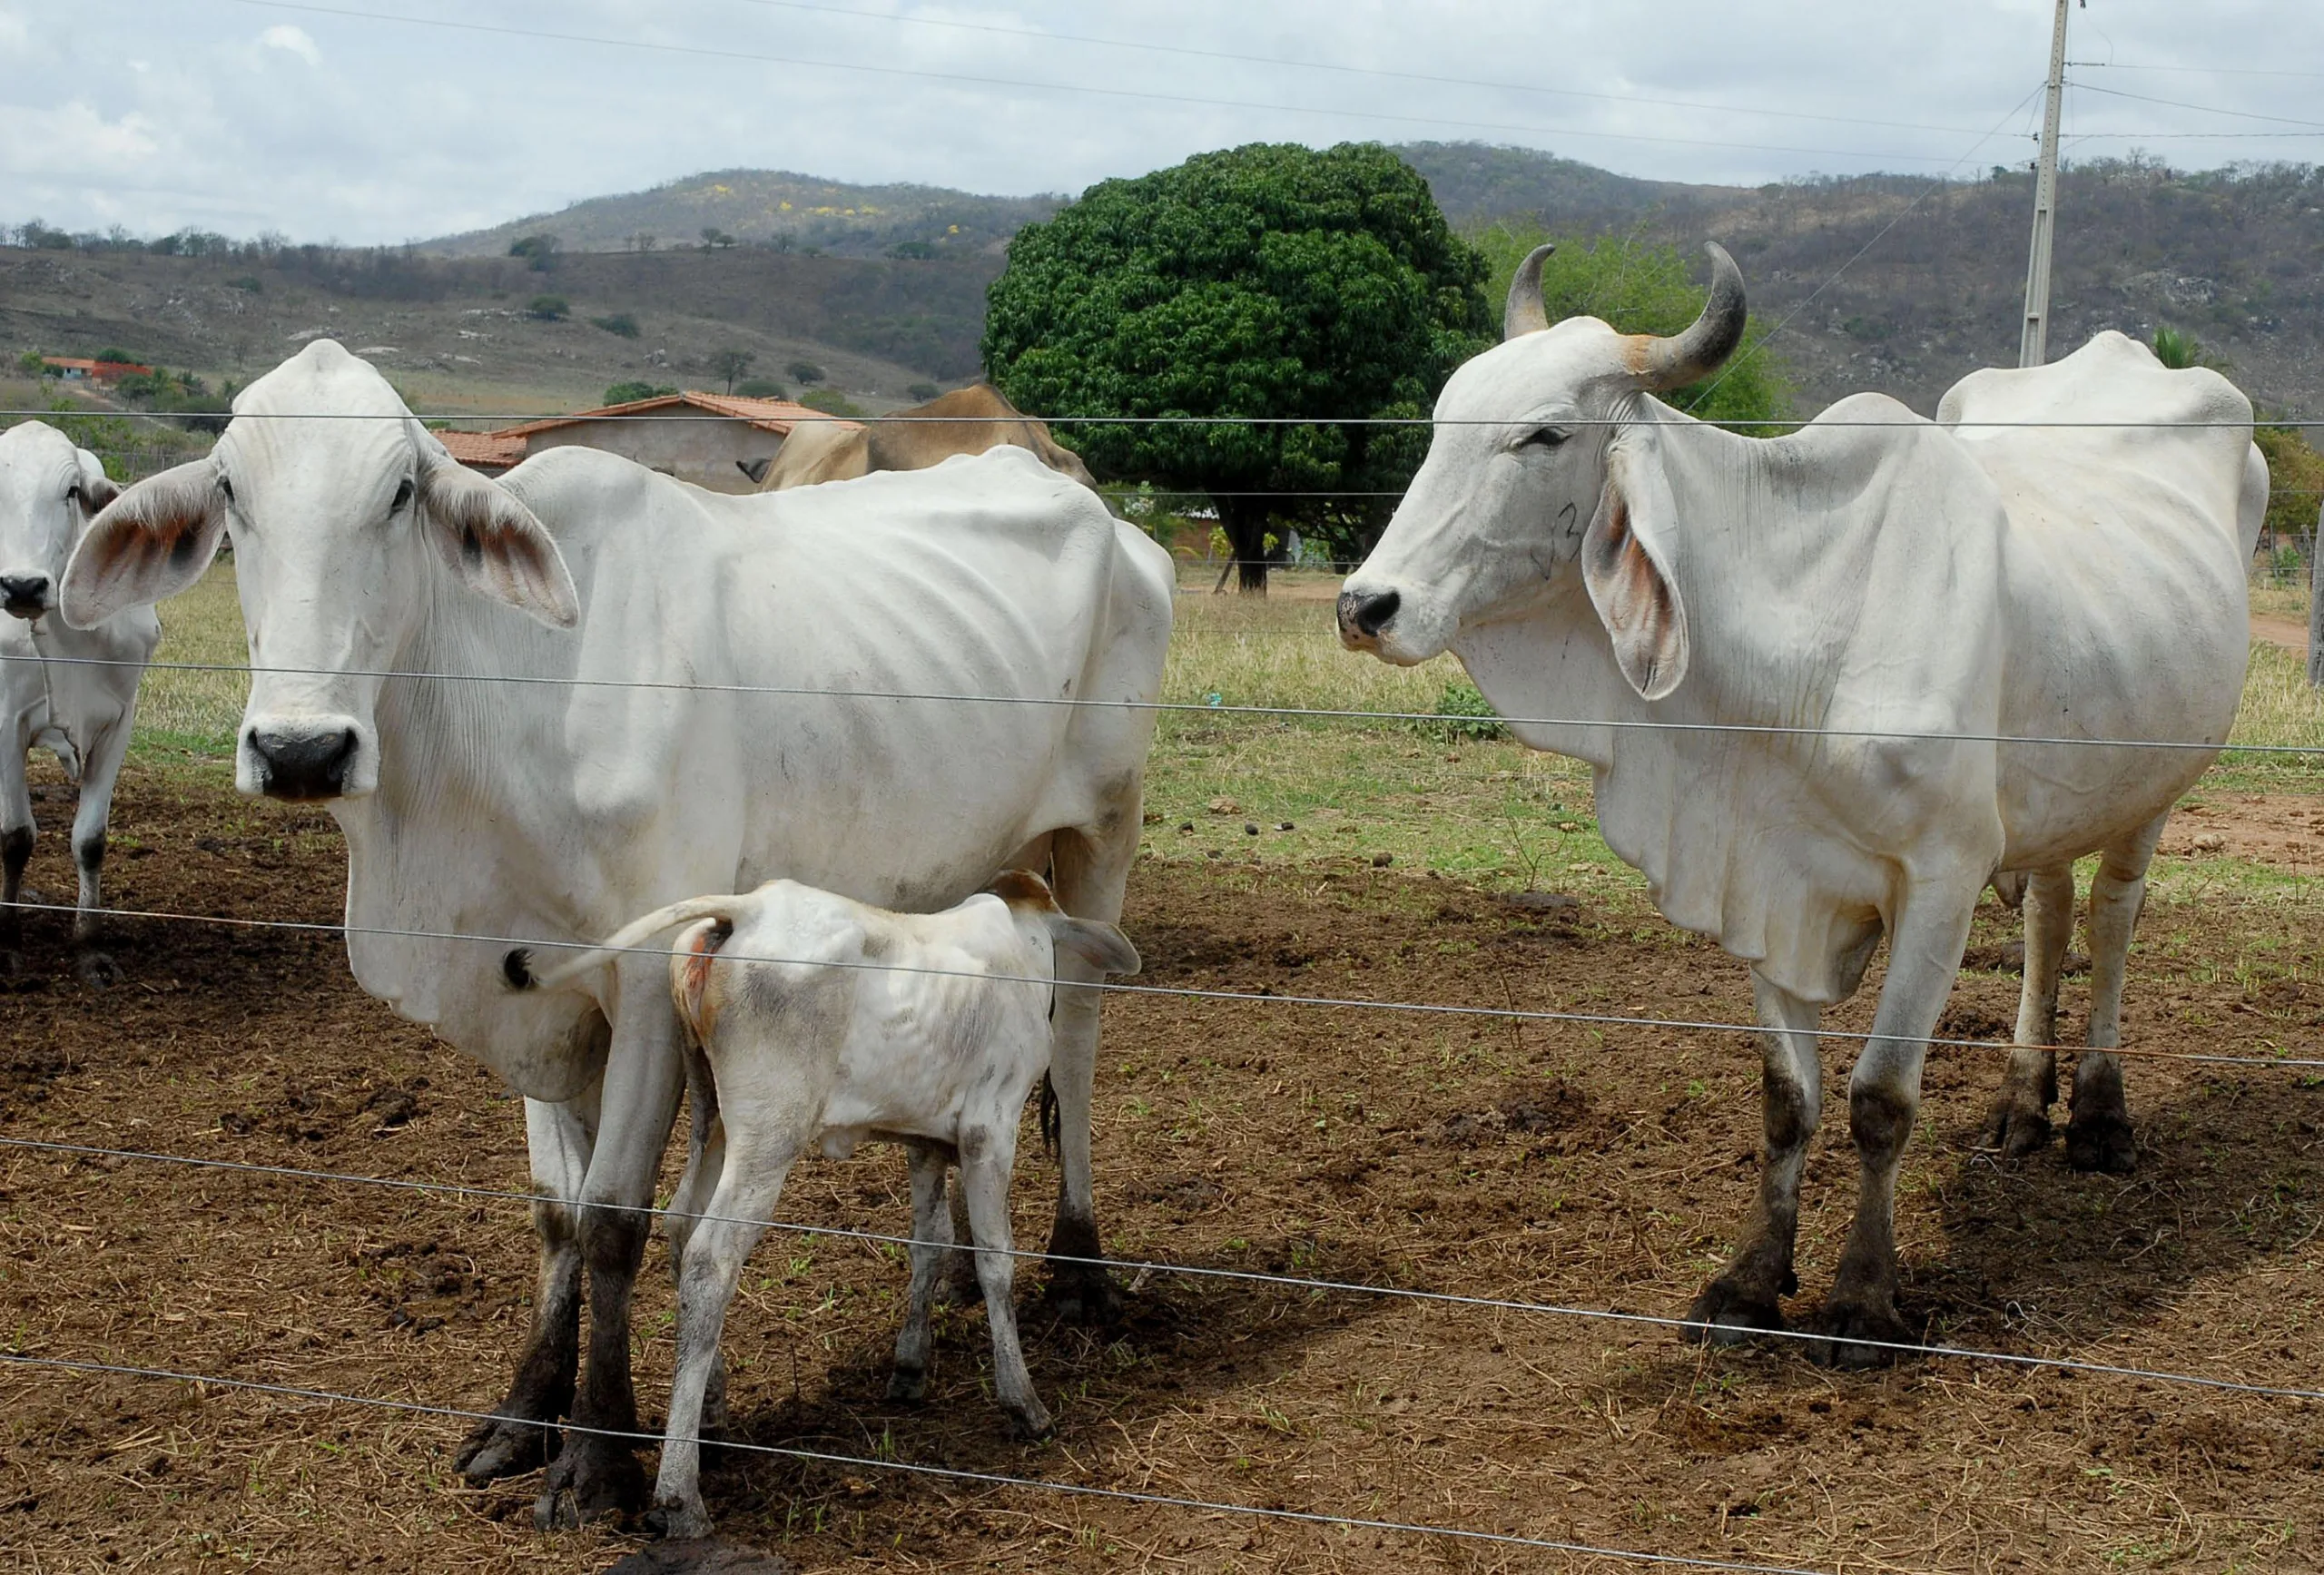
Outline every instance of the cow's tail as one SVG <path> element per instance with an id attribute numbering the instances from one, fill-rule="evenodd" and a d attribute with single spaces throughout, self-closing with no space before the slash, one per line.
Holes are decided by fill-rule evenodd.
<path id="1" fill-rule="evenodd" d="M 635 920 L 597 945 L 571 955 L 550 969 L 536 973 L 532 967 L 532 948 L 517 948 L 505 954 L 502 972 L 509 989 L 518 991 L 560 988 L 577 976 L 602 965 L 610 956 L 637 949 L 660 932 L 702 919 L 716 919 L 731 926 L 744 898 L 728 895 L 691 898 L 659 909 Z"/>

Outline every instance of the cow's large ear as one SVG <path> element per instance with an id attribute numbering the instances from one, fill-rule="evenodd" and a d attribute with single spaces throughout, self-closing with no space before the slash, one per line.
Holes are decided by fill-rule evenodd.
<path id="1" fill-rule="evenodd" d="M 207 568 L 222 538 L 227 511 L 214 467 L 206 458 L 165 470 L 119 492 L 83 532 L 67 565 L 61 589 L 61 608 L 67 624 L 85 629 L 129 607 L 163 600 L 192 586 Z"/>
<path id="2" fill-rule="evenodd" d="M 1672 572 L 1678 548 L 1675 503 L 1655 446 L 1648 434 L 1629 430 L 1619 435 L 1609 448 L 1607 477 L 1598 509 L 1583 538 L 1581 556 L 1585 586 L 1610 638 L 1618 666 L 1636 692 L 1649 702 L 1667 697 L 1684 679 L 1689 658 L 1688 618 Z"/>
<path id="3" fill-rule="evenodd" d="M 534 515 L 504 488 L 443 456 L 423 456 L 418 487 L 423 528 L 447 565 L 471 587 L 556 628 L 572 628 L 579 620 L 577 592 L 556 544 Z"/>

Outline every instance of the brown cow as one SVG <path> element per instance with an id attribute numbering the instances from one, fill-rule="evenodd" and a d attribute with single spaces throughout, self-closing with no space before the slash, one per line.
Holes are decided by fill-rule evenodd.
<path id="1" fill-rule="evenodd" d="M 763 492 L 860 477 L 873 472 L 927 468 L 953 455 L 980 453 L 1004 444 L 1028 448 L 1053 469 L 1095 489 L 1094 478 L 1078 456 L 1056 442 L 1044 422 L 1022 415 L 993 387 L 980 383 L 943 394 L 933 401 L 893 413 L 898 418 L 857 428 L 838 423 L 803 423 L 793 431 L 773 460 L 758 462 L 754 477 Z"/>

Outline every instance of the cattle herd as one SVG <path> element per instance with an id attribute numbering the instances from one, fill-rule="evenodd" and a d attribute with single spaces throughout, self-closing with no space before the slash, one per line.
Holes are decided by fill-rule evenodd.
<path id="1" fill-rule="evenodd" d="M 1046 1077 L 1061 1159 L 1050 1290 L 1068 1316 L 1112 1315 L 1091 1185 L 1090 1121 L 1102 979 L 1138 967 L 1118 922 L 1141 834 L 1141 789 L 1172 619 L 1173 563 L 1037 441 L 911 468 L 854 456 L 747 498 L 711 494 L 603 453 L 560 447 L 491 481 L 457 466 L 369 363 L 320 339 L 246 389 L 211 455 L 117 491 L 92 457 L 35 421 L 0 438 L 0 846 L 12 904 L 33 842 L 24 754 L 46 744 L 82 783 L 74 834 L 84 944 L 156 602 L 185 589 L 231 543 L 252 672 L 234 756 L 241 792 L 328 804 L 346 837 L 348 954 L 361 988 L 487 1066 L 524 1098 L 541 1266 L 529 1333 L 507 1397 L 462 1447 L 471 1481 L 548 1467 L 536 1517 L 547 1528 L 640 1504 L 629 1316 L 658 1165 L 689 1094 L 691 1148 L 667 1233 L 680 1285 L 678 1370 L 653 1510 L 672 1534 L 705 1532 L 694 1442 L 724 1422 L 718 1336 L 737 1275 L 797 1157 L 883 1137 L 910 1148 L 916 1248 L 892 1393 L 918 1395 L 940 1276 L 969 1271 L 989 1304 L 999 1400 L 1020 1430 L 1049 1427 L 1016 1342 L 1006 1201 L 1020 1109 Z M 1602 832 L 1669 918 L 1750 963 L 1765 1055 L 1762 1183 L 1738 1252 L 1687 1314 L 1693 1334 L 1722 1343 L 1783 1327 L 1806 1152 L 1821 1114 L 1820 1012 L 1854 993 L 1884 935 L 1889 962 L 1848 1093 L 1861 1186 L 1854 1226 L 1807 1349 L 1842 1366 L 1885 1361 L 1913 1337 L 1898 1315 L 1891 1203 L 1925 1054 L 1987 882 L 2024 891 L 2027 947 L 2015 1049 L 1986 1137 L 2013 1156 L 2048 1141 L 2058 984 L 2081 854 L 2102 856 L 2089 907 L 2094 996 L 2065 1138 L 2074 1166 L 2122 1171 L 2134 1161 L 2117 1047 L 2125 955 L 2163 819 L 2226 741 L 2247 659 L 2245 576 L 2268 496 L 2247 400 L 2212 370 L 2173 370 L 2112 332 L 2051 367 L 1974 373 L 1926 420 L 1880 395 L 1846 399 L 1788 438 L 1753 440 L 1699 423 L 1654 396 L 1714 376 L 1742 338 L 1743 281 L 1718 248 L 1701 319 L 1669 340 L 1544 317 L 1537 251 L 1512 284 L 1502 342 L 1457 370 L 1439 399 L 1430 451 L 1384 536 L 1338 597 L 1341 642 L 1399 664 L 1454 652 L 1524 743 L 1590 762 Z M 951 1166 L 972 1255 L 953 1251 Z"/>

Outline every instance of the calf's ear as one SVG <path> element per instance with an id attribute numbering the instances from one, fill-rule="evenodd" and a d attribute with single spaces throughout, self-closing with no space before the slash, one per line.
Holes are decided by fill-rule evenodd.
<path id="1" fill-rule="evenodd" d="M 555 628 L 572 628 L 579 620 L 577 592 L 556 544 L 534 515 L 505 489 L 443 456 L 422 460 L 418 487 L 423 528 L 446 564 L 471 587 Z"/>
<path id="2" fill-rule="evenodd" d="M 82 533 L 67 566 L 61 587 L 61 609 L 67 624 L 90 628 L 126 608 L 165 599 L 189 587 L 204 572 L 222 539 L 227 511 L 213 466 L 206 459 L 172 468 L 117 493 Z"/>
<path id="3" fill-rule="evenodd" d="M 1688 618 L 1671 571 L 1678 547 L 1675 503 L 1650 434 L 1625 430 L 1609 447 L 1607 478 L 1598 509 L 1584 536 L 1581 555 L 1584 584 L 1610 638 L 1617 664 L 1635 691 L 1649 702 L 1665 698 L 1684 680 L 1689 657 Z"/>
<path id="4" fill-rule="evenodd" d="M 1060 913 L 1050 917 L 1050 926 L 1056 946 L 1109 975 L 1134 975 L 1142 971 L 1142 960 L 1133 945 L 1119 929 L 1110 924 L 1069 917 Z"/>

